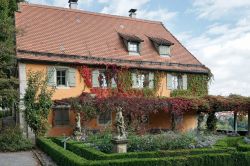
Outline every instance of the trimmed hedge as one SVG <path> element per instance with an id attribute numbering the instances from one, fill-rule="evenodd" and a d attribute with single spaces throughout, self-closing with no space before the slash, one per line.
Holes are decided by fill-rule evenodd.
<path id="1" fill-rule="evenodd" d="M 150 152 L 132 152 L 121 154 L 107 154 L 97 150 L 91 147 L 89 147 L 81 143 L 74 141 L 70 141 L 68 142 L 67 143 L 67 149 L 73 152 L 78 155 L 83 157 L 89 160 L 112 160 L 117 159 L 138 158 L 156 158 L 171 157 L 182 156 L 193 155 L 213 153 L 225 153 L 230 151 L 231 152 L 236 152 L 236 148 L 205 148 L 195 149 L 175 150 L 154 151 Z M 54 138 L 53 137 L 53 141 L 62 147 L 62 143 L 60 139 Z"/>
<path id="2" fill-rule="evenodd" d="M 237 146 L 237 142 L 241 140 L 243 137 L 225 137 L 225 138 L 218 140 L 216 144 L 213 146 L 218 147 L 235 147 Z"/>
<path id="3" fill-rule="evenodd" d="M 57 144 L 62 144 L 59 139 L 52 139 L 56 142 L 54 142 L 50 139 L 42 138 L 37 139 L 37 145 L 45 152 L 52 157 L 53 160 L 60 166 L 64 166 L 68 165 L 73 166 L 167 166 L 165 165 L 172 166 L 231 166 L 240 165 L 238 166 L 250 165 L 250 152 L 236 152 L 234 148 L 223 148 L 199 149 L 181 150 L 169 151 L 149 152 L 118 154 L 106 154 L 101 152 L 95 153 L 99 151 L 90 148 L 84 145 L 71 141 L 67 144 L 68 149 L 67 151 Z M 106 156 L 116 156 L 114 157 L 109 157 L 105 160 L 101 159 L 97 160 L 98 159 L 93 160 L 95 154 L 97 157 L 101 154 Z M 78 153 L 82 155 L 90 158 L 91 160 L 86 159 L 77 155 Z M 68 150 L 76 148 L 74 153 Z M 150 157 L 154 158 L 142 158 L 146 157 L 146 153 Z M 233 153 L 226 153 L 227 149 L 228 150 Z M 87 155 L 83 155 L 83 153 L 88 153 Z M 176 157 L 170 157 L 172 156 L 178 156 Z"/>
<path id="4" fill-rule="evenodd" d="M 239 140 L 237 143 L 237 150 L 244 152 L 250 152 L 250 144 L 243 143 L 245 142 L 243 140 Z"/>
<path id="5" fill-rule="evenodd" d="M 37 146 L 51 157 L 58 165 L 63 166 L 77 166 L 84 165 L 87 160 L 75 154 L 74 153 L 67 150 L 59 146 L 51 140 L 50 139 L 42 138 L 38 138 L 36 141 Z"/>

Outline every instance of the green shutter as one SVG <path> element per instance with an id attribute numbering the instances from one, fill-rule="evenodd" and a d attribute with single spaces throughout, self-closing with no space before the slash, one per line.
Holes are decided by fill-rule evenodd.
<path id="1" fill-rule="evenodd" d="M 71 87 L 75 87 L 76 85 L 76 70 L 73 68 L 69 68 L 68 73 L 68 78 L 67 82 L 68 80 L 68 85 Z"/>
<path id="2" fill-rule="evenodd" d="M 137 74 L 136 73 L 132 73 L 132 88 L 138 88 L 137 78 Z"/>
<path id="3" fill-rule="evenodd" d="M 171 74 L 167 74 L 167 89 L 172 90 L 173 89 L 172 84 L 172 75 Z"/>
<path id="4" fill-rule="evenodd" d="M 92 87 L 100 87 L 99 80 L 98 81 L 99 74 L 99 70 L 93 70 L 92 73 Z"/>
<path id="5" fill-rule="evenodd" d="M 187 79 L 187 75 L 185 73 L 182 77 L 183 81 L 183 90 L 187 90 L 187 85 L 188 87 L 187 83 L 188 85 Z"/>
<path id="6" fill-rule="evenodd" d="M 56 71 L 55 67 L 48 67 L 47 71 L 48 83 L 49 86 L 56 86 Z"/>
<path id="7" fill-rule="evenodd" d="M 150 72 L 149 75 L 149 88 L 152 89 L 154 88 L 154 73 Z"/>

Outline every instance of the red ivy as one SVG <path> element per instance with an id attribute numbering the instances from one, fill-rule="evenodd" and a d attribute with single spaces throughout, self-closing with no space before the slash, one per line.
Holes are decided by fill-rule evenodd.
<path id="1" fill-rule="evenodd" d="M 92 74 L 90 69 L 86 66 L 82 66 L 78 67 L 78 70 L 84 80 L 85 84 L 88 88 L 92 88 Z"/>

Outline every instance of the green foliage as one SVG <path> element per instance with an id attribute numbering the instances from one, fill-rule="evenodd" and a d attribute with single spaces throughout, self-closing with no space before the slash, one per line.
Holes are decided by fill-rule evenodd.
<path id="1" fill-rule="evenodd" d="M 8 103 L 7 108 L 11 109 L 15 108 L 12 106 L 17 105 L 18 101 L 18 83 L 16 71 L 15 47 L 15 31 L 14 22 L 13 15 L 14 17 L 14 12 L 16 9 L 16 1 L 14 0 L 0 0 L 0 54 L 0 62 L 1 60 L 0 67 L 0 97 L 5 98 L 7 99 Z"/>
<path id="2" fill-rule="evenodd" d="M 75 154 L 74 153 L 67 150 L 63 150 L 65 149 L 61 147 L 56 144 L 49 139 L 42 138 L 38 138 L 36 142 L 38 147 L 50 156 L 58 165 L 63 166 L 70 166 L 68 165 L 77 166 L 84 165 L 84 164 L 86 160 Z"/>
<path id="3" fill-rule="evenodd" d="M 242 138 L 241 140 L 237 141 L 237 148 L 239 151 L 246 152 L 250 152 L 250 144 L 246 144 L 243 140 Z"/>
<path id="4" fill-rule="evenodd" d="M 218 147 L 236 147 L 238 142 L 238 141 L 242 139 L 242 137 L 225 137 L 225 138 L 218 140 L 216 144 L 213 146 Z"/>
<path id="5" fill-rule="evenodd" d="M 0 118 L 7 117 L 7 116 L 11 116 L 12 114 L 12 112 L 10 111 L 0 111 Z"/>
<path id="6" fill-rule="evenodd" d="M 39 138 L 37 141 L 37 145 L 44 151 L 51 156 L 54 161 L 59 165 L 65 166 L 63 165 L 88 166 L 128 166 L 153 166 L 151 165 L 164 166 L 166 165 L 173 166 L 223 166 L 246 165 L 250 164 L 250 152 L 236 152 L 234 148 L 226 148 L 194 149 L 186 150 L 164 151 L 148 152 L 117 154 L 105 154 L 97 151 L 93 149 L 92 150 L 86 145 L 80 143 L 69 141 L 68 146 L 67 146 L 69 150 L 65 150 L 60 146 L 54 143 L 51 139 Z M 57 142 L 61 142 L 58 139 Z M 73 150 L 73 153 L 70 151 Z"/>
<path id="7" fill-rule="evenodd" d="M 21 130 L 18 128 L 8 128 L 4 130 L 3 130 L 0 135 L 0 151 L 3 152 L 10 152 L 8 151 L 12 152 L 17 151 L 28 150 L 32 148 L 33 148 L 33 146 L 29 140 L 23 138 Z"/>
<path id="8" fill-rule="evenodd" d="M 188 82 L 188 89 L 186 90 L 174 90 L 171 92 L 171 96 L 174 97 L 202 97 L 208 95 L 208 84 L 211 78 L 207 75 L 201 74 L 187 74 Z"/>
<path id="9" fill-rule="evenodd" d="M 168 132 L 155 135 L 145 134 L 147 135 L 139 135 L 139 136 L 132 133 L 129 133 L 128 138 L 129 142 L 128 143 L 128 151 L 131 152 L 155 151 L 158 150 L 181 149 L 186 149 L 198 147 L 199 148 L 212 146 L 218 138 L 215 136 L 211 135 L 197 135 L 196 132 L 178 133 L 173 132 Z M 111 153 L 113 148 L 112 144 L 110 140 L 112 139 L 112 134 L 110 133 L 98 133 L 100 134 L 89 135 L 86 142 L 92 144 L 94 148 L 106 153 Z"/>
<path id="10" fill-rule="evenodd" d="M 155 151 L 147 152 L 131 152 L 124 154 L 107 154 L 93 148 L 90 145 L 79 142 L 74 141 L 71 141 L 67 142 L 67 149 L 73 152 L 78 155 L 83 157 L 89 160 L 109 160 L 118 159 L 139 158 L 156 158 L 171 157 L 182 156 L 191 155 L 195 155 L 207 153 L 224 153 L 230 151 L 230 152 L 234 152 L 237 150 L 234 148 L 208 148 L 190 149 L 170 150 Z M 55 138 L 51 139 L 56 143 L 61 146 L 63 146 L 61 140 L 61 139 Z"/>
<path id="11" fill-rule="evenodd" d="M 28 85 L 24 98 L 25 109 L 24 111 L 25 115 L 25 119 L 28 125 L 29 125 L 36 135 L 44 135 L 46 132 L 48 127 L 48 123 L 47 121 L 49 112 L 51 109 L 53 103 L 51 97 L 53 93 L 54 89 L 48 89 L 47 80 L 49 78 L 44 78 L 43 73 L 39 72 L 30 72 L 29 74 L 28 81 Z"/>
<path id="12" fill-rule="evenodd" d="M 215 131 L 216 129 L 217 118 L 216 117 L 215 112 L 212 112 L 208 113 L 207 123 L 206 121 L 207 125 L 207 129 L 210 131 Z"/>

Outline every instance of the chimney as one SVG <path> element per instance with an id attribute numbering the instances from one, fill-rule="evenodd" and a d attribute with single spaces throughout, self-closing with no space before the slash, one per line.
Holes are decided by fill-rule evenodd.
<path id="1" fill-rule="evenodd" d="M 78 0 L 70 0 L 68 1 L 69 5 L 69 8 L 72 9 L 77 9 L 78 2 L 77 4 Z"/>
<path id="2" fill-rule="evenodd" d="M 130 14 L 128 15 L 132 18 L 136 18 L 136 13 L 137 9 L 130 9 L 129 12 Z"/>

